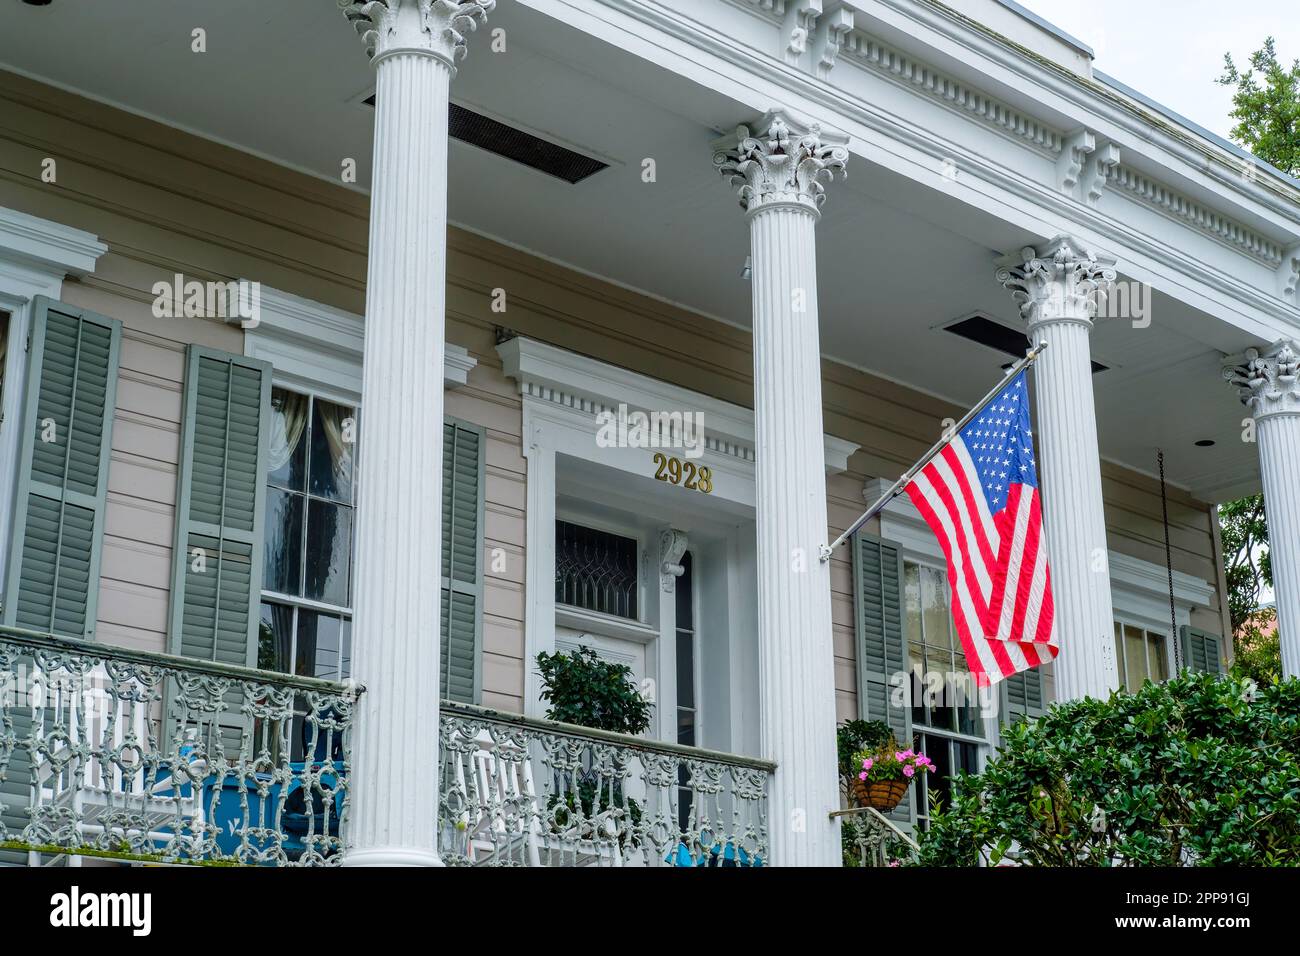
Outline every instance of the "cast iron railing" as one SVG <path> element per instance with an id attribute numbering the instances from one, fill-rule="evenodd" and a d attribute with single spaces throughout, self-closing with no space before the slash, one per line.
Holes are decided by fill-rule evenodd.
<path id="1" fill-rule="evenodd" d="M 774 763 L 444 702 L 441 717 L 440 852 L 445 863 L 464 865 L 567 866 L 761 866 L 769 864 L 767 796 Z"/>
<path id="2" fill-rule="evenodd" d="M 42 864 L 92 857 L 203 864 L 334 865 L 341 862 L 348 808 L 351 725 L 357 689 L 342 684 L 213 663 L 0 627 L 0 862 Z"/>

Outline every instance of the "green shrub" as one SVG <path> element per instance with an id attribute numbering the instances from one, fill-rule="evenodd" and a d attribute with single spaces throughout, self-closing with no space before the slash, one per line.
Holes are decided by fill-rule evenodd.
<path id="1" fill-rule="evenodd" d="M 550 702 L 546 716 L 550 719 L 597 729 L 634 735 L 644 732 L 651 722 L 651 705 L 631 681 L 631 669 L 626 665 L 605 661 L 590 648 L 581 646 L 572 653 L 538 654 L 537 661 L 543 684 L 541 698 Z"/>
<path id="2" fill-rule="evenodd" d="M 929 831 L 921 837 L 920 865 L 975 865 L 981 857 L 993 865 L 1008 857 L 1023 864 L 1052 866 L 1163 865 L 1300 865 L 1300 680 L 1291 679 L 1263 689 L 1237 678 L 1186 672 L 1162 685 L 1147 683 L 1136 694 L 1113 693 L 1108 701 L 1086 699 L 1053 706 L 1046 716 L 1008 728 L 1005 743 L 981 774 L 955 779 L 951 804 L 935 814 Z"/>

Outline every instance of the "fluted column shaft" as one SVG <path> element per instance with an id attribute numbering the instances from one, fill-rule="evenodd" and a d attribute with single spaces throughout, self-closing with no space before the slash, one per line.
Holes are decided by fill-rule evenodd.
<path id="1" fill-rule="evenodd" d="M 1254 349 L 1226 361 L 1225 378 L 1239 386 L 1239 396 L 1253 415 L 1264 499 L 1283 674 L 1288 677 L 1300 676 L 1300 344 L 1284 339 L 1263 352 Z"/>
<path id="2" fill-rule="evenodd" d="M 1083 320 L 1052 320 L 1031 326 L 1031 340 L 1048 345 L 1036 363 L 1034 381 L 1039 450 L 1038 463 L 1057 632 L 1060 652 L 1054 663 L 1056 698 L 1064 701 L 1088 696 L 1104 698 L 1118 686 L 1118 670 L 1114 654 L 1113 617 L 1089 341 L 1091 321 Z"/>
<path id="3" fill-rule="evenodd" d="M 493 0 L 386 0 L 382 3 L 342 3 L 372 58 L 377 74 L 358 475 L 354 611 L 354 677 L 365 686 L 356 717 L 347 863 L 353 865 L 438 865 L 441 512 L 437 502 L 442 472 L 449 88 L 457 55 L 463 53 L 464 34 L 492 8 Z"/>
<path id="4" fill-rule="evenodd" d="M 819 558 L 828 534 L 818 315 L 815 232 L 825 181 L 843 169 L 848 156 L 845 139 L 772 112 L 759 121 L 757 136 L 744 126 L 715 145 L 714 163 L 736 186 L 750 222 L 755 408 L 757 564 L 760 724 L 763 753 L 777 763 L 769 800 L 769 831 L 773 861 L 780 865 L 840 865 L 839 822 L 828 813 L 838 807 L 835 697 L 829 566 Z"/>
<path id="5" fill-rule="evenodd" d="M 1033 343 L 1048 345 L 1037 360 L 1033 381 L 1038 427 L 1038 471 L 1059 651 L 1054 665 L 1056 699 L 1064 701 L 1086 697 L 1105 698 L 1118 686 L 1118 670 L 1114 652 L 1113 615 L 1089 339 L 1099 295 L 1116 279 L 1112 261 L 1100 259 L 1065 237 L 1057 237 L 1041 251 L 1026 248 L 998 273 L 998 279 L 1014 291 Z"/>
<path id="6" fill-rule="evenodd" d="M 828 531 L 822 410 L 814 228 L 817 214 L 802 205 L 765 206 L 751 216 L 751 233 L 755 403 L 760 722 L 764 753 L 777 763 L 769 814 L 774 858 L 780 865 L 830 865 L 839 862 L 840 850 L 837 828 L 826 816 L 838 803 L 835 729 L 836 725 L 829 564 L 818 559 Z"/>

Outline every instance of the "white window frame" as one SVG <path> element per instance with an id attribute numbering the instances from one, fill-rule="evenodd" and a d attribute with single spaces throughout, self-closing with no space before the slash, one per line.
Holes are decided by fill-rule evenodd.
<path id="1" fill-rule="evenodd" d="M 41 294 L 55 300 L 62 300 L 64 279 L 92 274 L 99 259 L 109 249 L 94 234 L 0 206 L 0 310 L 9 314 L 9 343 L 6 351 L 3 394 L 0 398 L 0 461 L 15 463 L 13 468 L 0 472 L 0 582 L 5 581 L 18 478 L 16 468 L 26 386 L 27 342 L 31 326 L 32 300 Z"/>
<path id="2" fill-rule="evenodd" d="M 259 313 L 256 322 L 244 326 L 244 355 L 271 363 L 273 385 L 296 393 L 354 408 L 360 421 L 362 402 L 364 324 L 363 316 L 261 285 L 259 292 Z M 347 608 L 266 590 L 258 583 L 261 600 L 295 607 L 289 667 L 294 667 L 296 657 L 298 608 L 352 619 L 356 596 Z M 445 344 L 444 388 L 463 386 L 477 362 L 463 347 Z M 352 565 L 355 572 L 356 498 L 354 485 L 353 503 L 353 546 Z M 231 323 L 245 324 L 236 317 Z"/>
<path id="3" fill-rule="evenodd" d="M 1148 632 L 1164 635 L 1166 659 L 1170 675 L 1175 675 L 1178 656 L 1176 645 L 1180 628 L 1191 625 L 1191 613 L 1197 609 L 1215 611 L 1217 607 L 1217 592 L 1214 584 L 1177 570 L 1173 571 L 1174 587 L 1174 630 L 1171 634 L 1169 579 L 1166 567 L 1111 550 L 1107 553 L 1111 583 L 1113 620 L 1139 627 Z"/>

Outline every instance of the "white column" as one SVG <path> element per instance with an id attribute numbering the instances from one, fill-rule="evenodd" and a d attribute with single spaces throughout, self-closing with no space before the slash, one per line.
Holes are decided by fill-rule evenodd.
<path id="1" fill-rule="evenodd" d="M 376 69 L 376 98 L 358 478 L 353 676 L 367 688 L 359 700 L 353 755 L 349 865 L 439 865 L 437 850 L 441 511 L 435 497 L 441 487 L 445 316 L 446 213 L 449 88 L 456 57 L 465 53 L 462 34 L 494 7 L 495 0 L 455 3 L 444 0 L 375 0 L 340 4 L 363 38 Z"/>
<path id="2" fill-rule="evenodd" d="M 745 126 L 716 145 L 714 163 L 738 187 L 742 206 L 747 210 L 751 233 L 756 457 L 757 589 L 759 637 L 759 704 L 762 752 L 778 764 L 768 809 L 773 861 L 779 865 L 838 865 L 841 857 L 838 823 L 827 815 L 838 806 L 835 695 L 828 563 L 818 560 L 828 534 L 817 298 L 815 227 L 824 195 L 822 182 L 843 169 L 848 155 L 845 138 L 824 134 L 817 126 L 802 128 L 780 113 L 764 116 L 755 138 Z"/>
<path id="3" fill-rule="evenodd" d="M 1258 448 L 1267 525 L 1284 676 L 1300 676 L 1300 343 L 1284 338 L 1262 353 L 1254 348 L 1227 360 L 1223 377 L 1238 386 L 1240 398 L 1253 414 Z"/>
<path id="4" fill-rule="evenodd" d="M 1104 698 L 1119 685 L 1114 653 L 1113 618 L 1089 341 L 1098 300 L 1115 280 L 1114 262 L 1089 252 L 1067 237 L 1056 237 L 1041 250 L 1026 248 L 997 271 L 997 279 L 1014 292 L 1032 342 L 1048 344 L 1036 364 L 1032 383 L 1036 401 L 1040 482 L 1059 650 L 1054 666 L 1056 699 Z"/>

